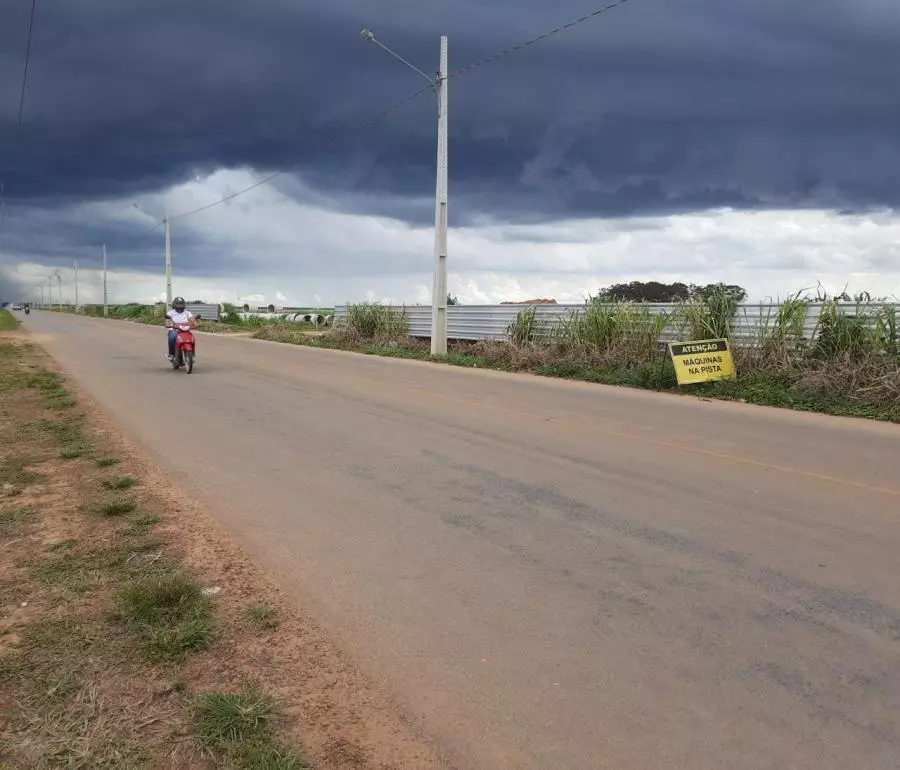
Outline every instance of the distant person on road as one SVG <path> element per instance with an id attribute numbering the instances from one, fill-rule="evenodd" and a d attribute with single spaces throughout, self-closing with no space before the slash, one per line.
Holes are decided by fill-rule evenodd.
<path id="1" fill-rule="evenodd" d="M 186 310 L 186 304 L 184 298 L 177 297 L 173 300 L 172 307 L 166 314 L 166 326 L 168 330 L 168 351 L 167 358 L 170 362 L 174 360 L 177 331 L 173 326 L 187 324 L 193 329 L 197 328 L 197 322 L 194 316 L 190 311 Z"/>

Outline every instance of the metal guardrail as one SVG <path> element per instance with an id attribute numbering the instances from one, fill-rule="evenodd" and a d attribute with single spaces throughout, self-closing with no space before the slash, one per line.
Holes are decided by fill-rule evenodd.
<path id="1" fill-rule="evenodd" d="M 547 332 L 574 314 L 584 311 L 586 305 L 582 304 L 448 306 L 447 311 L 448 338 L 458 340 L 509 340 L 508 329 L 521 311 L 534 309 L 535 327 Z M 780 305 L 776 303 L 741 304 L 732 321 L 732 338 L 736 344 L 751 344 L 776 326 Z M 431 338 L 431 306 L 416 305 L 403 307 L 408 319 L 408 332 L 410 337 Z M 810 303 L 806 310 L 801 338 L 812 342 L 819 327 L 821 312 L 826 303 Z M 669 323 L 661 333 L 660 340 L 676 340 L 684 336 L 683 328 Z M 677 308 L 675 304 L 649 304 L 645 306 L 653 315 L 670 314 Z M 347 318 L 347 305 L 336 306 L 334 317 L 337 325 Z M 837 305 L 842 313 L 853 314 L 860 306 L 849 303 Z M 900 314 L 900 303 L 873 304 L 861 306 L 871 310 L 877 307 L 895 307 Z"/>

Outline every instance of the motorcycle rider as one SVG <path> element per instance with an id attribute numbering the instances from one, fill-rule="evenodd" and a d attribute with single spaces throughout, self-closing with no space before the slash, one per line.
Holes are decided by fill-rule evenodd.
<path id="1" fill-rule="evenodd" d="M 180 297 L 176 297 L 172 303 L 172 307 L 166 314 L 166 326 L 168 330 L 168 351 L 167 358 L 170 362 L 174 360 L 177 331 L 173 326 L 188 324 L 192 329 L 196 329 L 198 324 L 194 316 L 190 311 L 186 310 L 186 304 L 184 298 Z"/>

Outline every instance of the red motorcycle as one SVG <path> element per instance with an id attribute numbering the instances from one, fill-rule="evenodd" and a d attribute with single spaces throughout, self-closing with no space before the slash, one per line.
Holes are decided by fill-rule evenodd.
<path id="1" fill-rule="evenodd" d="M 175 324 L 172 328 L 176 329 L 175 350 L 175 354 L 172 362 L 172 366 L 174 370 L 184 367 L 188 374 L 192 373 L 194 365 L 195 339 L 190 326 L 186 324 Z"/>

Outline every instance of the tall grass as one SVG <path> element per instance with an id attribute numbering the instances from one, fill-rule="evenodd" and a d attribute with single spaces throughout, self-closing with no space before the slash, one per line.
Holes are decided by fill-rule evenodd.
<path id="1" fill-rule="evenodd" d="M 679 308 L 682 322 L 693 340 L 731 338 L 733 322 L 739 306 L 738 298 L 723 286 L 719 286 L 706 293 L 684 301 Z"/>
<path id="2" fill-rule="evenodd" d="M 587 302 L 583 310 L 577 311 L 562 320 L 555 332 L 555 340 L 560 345 L 584 351 L 592 351 L 604 353 L 618 353 L 625 358 L 653 360 L 660 356 L 660 342 L 666 328 L 673 320 L 673 313 L 655 312 L 647 304 L 631 302 L 605 302 L 595 296 Z"/>
<path id="3" fill-rule="evenodd" d="M 842 358 L 858 360 L 873 354 L 887 353 L 880 331 L 891 336 L 890 324 L 897 318 L 895 314 L 888 316 L 883 306 L 872 307 L 867 302 L 856 302 L 853 307 L 846 309 L 833 299 L 824 304 L 820 313 L 815 345 L 812 351 L 816 357 L 832 360 Z"/>
<path id="4" fill-rule="evenodd" d="M 164 305 L 144 305 L 136 303 L 129 303 L 121 305 L 108 305 L 108 318 L 124 320 L 149 320 L 164 317 Z M 80 307 L 79 312 L 84 315 L 92 317 L 104 317 L 104 310 L 103 305 L 87 304 Z"/>
<path id="5" fill-rule="evenodd" d="M 0 309 L 0 331 L 12 331 L 18 328 L 18 321 L 7 309 Z"/>
<path id="6" fill-rule="evenodd" d="M 408 315 L 402 307 L 387 306 L 376 302 L 367 302 L 348 305 L 344 327 L 349 332 L 360 339 L 368 341 L 389 341 L 408 335 Z"/>
<path id="7" fill-rule="evenodd" d="M 507 333 L 511 343 L 518 345 L 524 345 L 536 342 L 545 337 L 547 331 L 546 326 L 536 319 L 537 306 L 532 306 L 517 313 L 516 317 L 508 326 Z"/>

